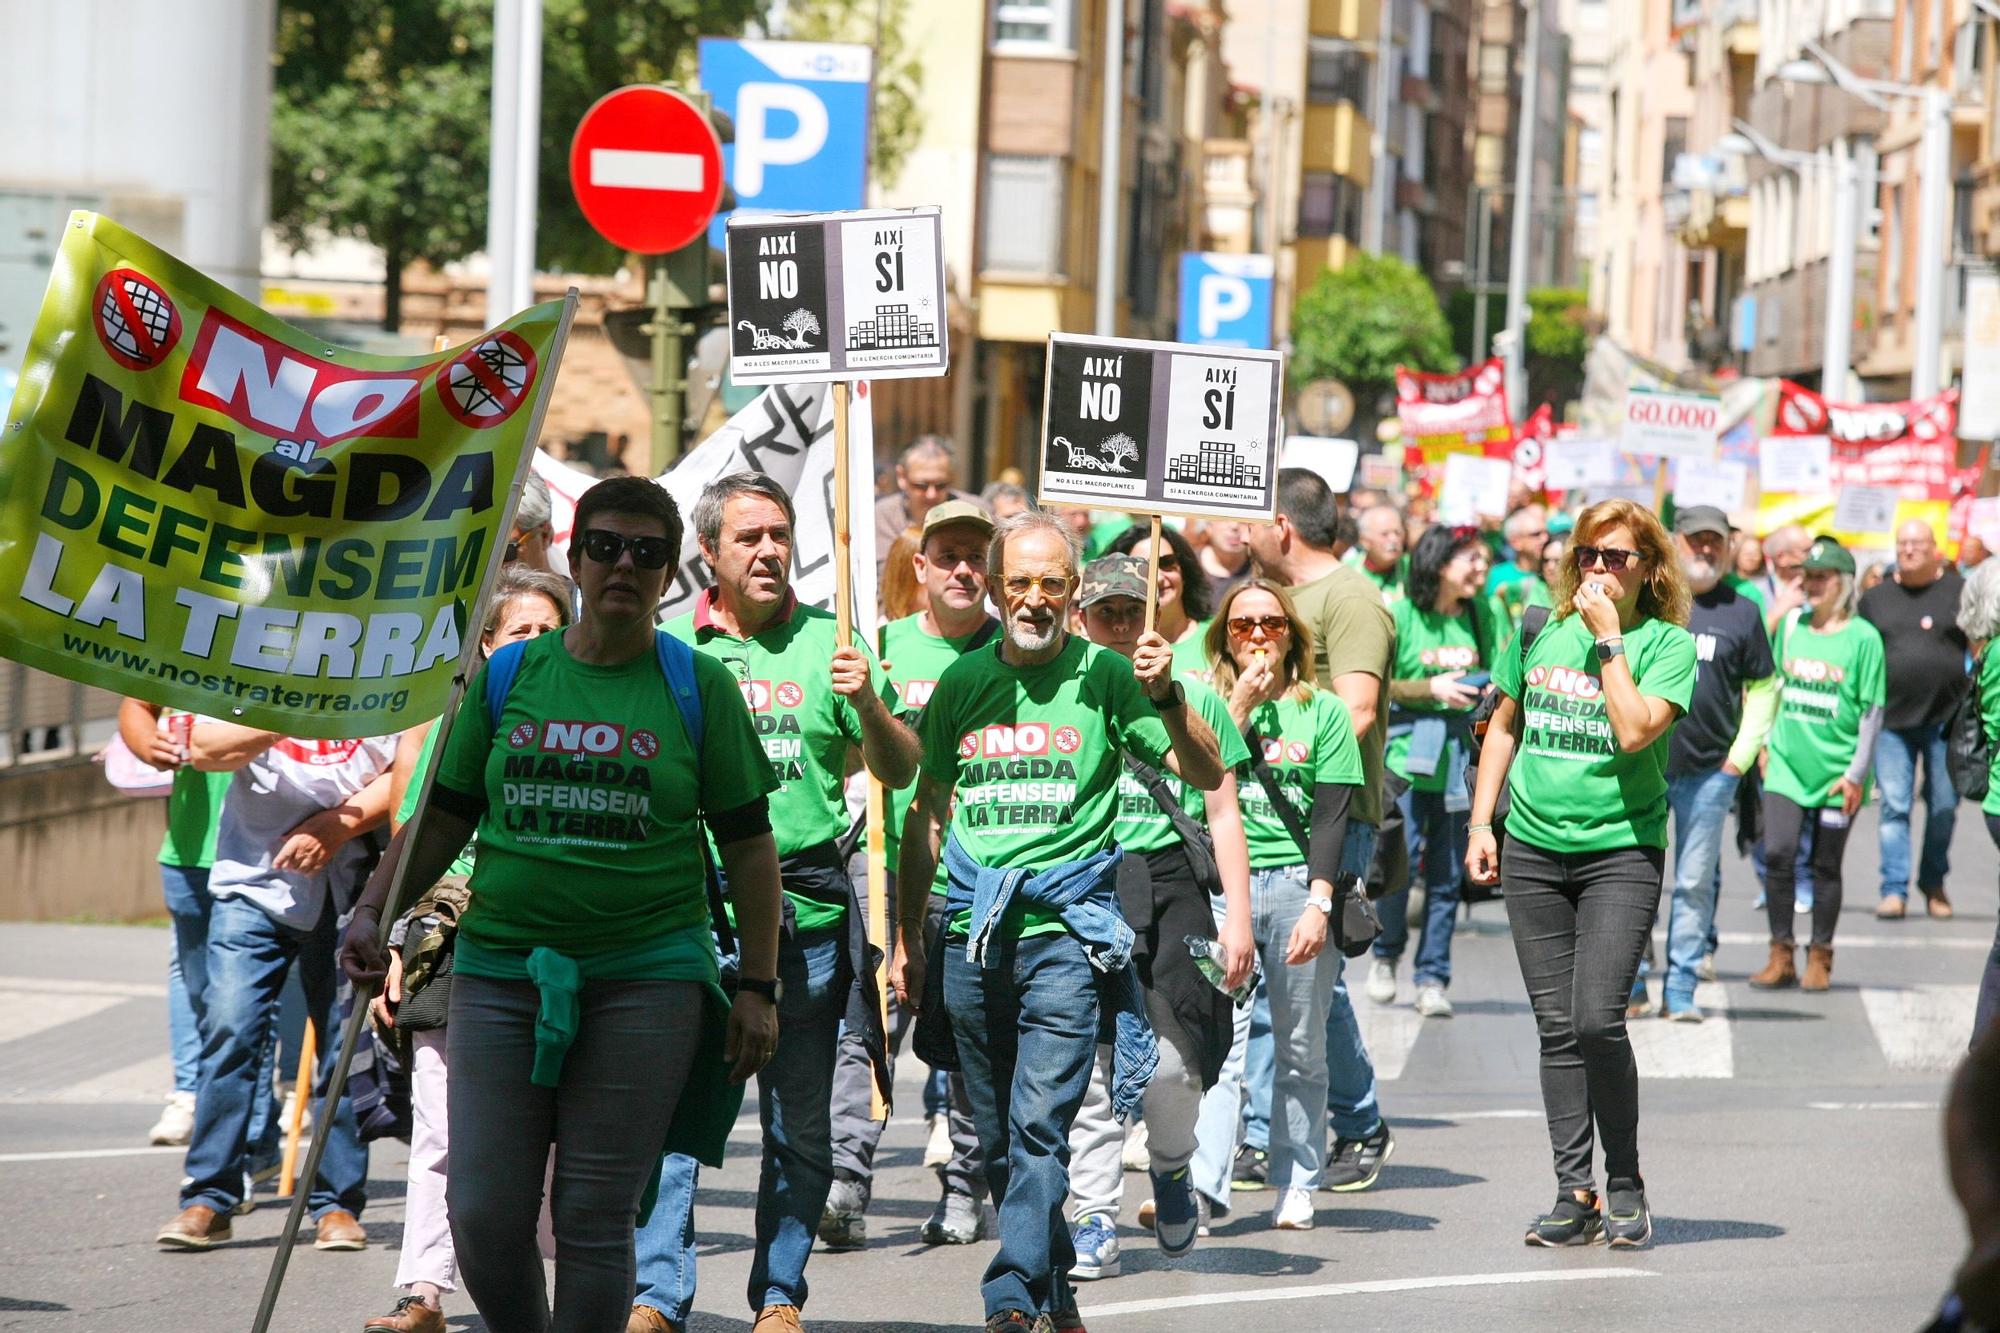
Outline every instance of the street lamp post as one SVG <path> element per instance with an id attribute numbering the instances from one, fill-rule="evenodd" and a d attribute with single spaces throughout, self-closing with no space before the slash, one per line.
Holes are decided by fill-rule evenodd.
<path id="1" fill-rule="evenodd" d="M 1914 99 L 1922 103 L 1923 125 L 1919 164 L 1922 190 L 1919 207 L 1918 289 L 1913 332 L 1911 398 L 1934 396 L 1941 388 L 1945 273 L 1952 262 L 1950 228 L 1952 177 L 1950 167 L 1950 136 L 1951 94 L 1944 88 L 1904 84 L 1862 77 L 1816 42 L 1809 40 L 1802 45 L 1812 58 L 1788 61 L 1777 70 L 1777 79 L 1788 82 L 1823 85 L 1830 83 L 1878 110 L 1887 110 L 1886 97 Z"/>

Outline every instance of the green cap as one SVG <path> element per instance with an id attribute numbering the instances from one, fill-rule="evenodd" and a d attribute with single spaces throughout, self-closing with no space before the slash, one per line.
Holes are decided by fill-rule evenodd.
<path id="1" fill-rule="evenodd" d="M 1147 595 L 1147 562 L 1131 554 L 1113 554 L 1088 562 L 1083 571 L 1078 606 L 1085 609 L 1100 601 L 1113 597 L 1129 597 L 1143 602 Z"/>
<path id="2" fill-rule="evenodd" d="M 1821 536 L 1813 541 L 1804 561 L 1803 568 L 1808 571 L 1830 571 L 1851 576 L 1856 574 L 1857 568 L 1854 558 L 1840 543 L 1829 537 Z"/>

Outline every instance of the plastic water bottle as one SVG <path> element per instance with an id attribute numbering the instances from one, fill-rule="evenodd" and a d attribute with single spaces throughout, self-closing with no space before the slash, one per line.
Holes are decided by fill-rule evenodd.
<path id="1" fill-rule="evenodd" d="M 1190 934 L 1183 938 L 1201 974 L 1218 990 L 1229 996 L 1239 1008 L 1247 1006 L 1253 997 L 1257 980 L 1255 968 L 1234 991 L 1225 986 L 1226 960 L 1220 941 Z"/>

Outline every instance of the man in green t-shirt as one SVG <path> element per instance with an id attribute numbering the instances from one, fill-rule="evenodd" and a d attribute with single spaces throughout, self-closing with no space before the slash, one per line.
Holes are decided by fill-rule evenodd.
<path id="1" fill-rule="evenodd" d="M 1359 543 L 1349 557 L 1361 574 L 1379 589 L 1385 606 L 1404 599 L 1408 573 L 1408 561 L 1405 551 L 1407 534 L 1402 513 L 1391 505 L 1381 504 L 1362 510 L 1356 520 Z"/>
<path id="2" fill-rule="evenodd" d="M 1486 588 L 1488 595 L 1498 594 L 1512 582 L 1540 578 L 1542 550 L 1549 537 L 1547 512 L 1543 505 L 1530 503 L 1515 510 L 1505 519 L 1502 530 L 1512 558 L 1504 562 L 1496 561 L 1489 572 Z"/>
<path id="3" fill-rule="evenodd" d="M 901 844 L 894 978 L 900 1000 L 919 1007 L 919 1028 L 955 1044 L 999 1212 L 1000 1246 L 981 1287 L 989 1331 L 1025 1333 L 1043 1316 L 1073 1316 L 1071 1236 L 1057 1224 L 1069 1184 L 1066 1158 L 1050 1146 L 1065 1141 L 1088 1088 L 1103 1013 L 1117 1027 L 1113 1109 L 1134 1103 L 1157 1058 L 1129 955 L 1133 935 L 1118 914 L 1114 828 L 1124 751 L 1173 768 L 1190 786 L 1211 791 L 1224 780 L 1216 736 L 1191 708 L 1173 674 L 1171 649 L 1156 631 L 1142 635 L 1131 663 L 1068 635 L 1067 617 L 1080 580 L 1077 540 L 1062 519 L 1032 510 L 1000 522 L 988 551 L 989 578 L 998 584 L 1003 637 L 995 645 L 964 655 L 942 674 L 921 719 L 924 764 Z M 925 934 L 930 892 L 941 847 L 948 855 L 952 933 L 939 958 L 929 959 Z M 925 1015 L 948 1019 L 944 1034 Z"/>
<path id="4" fill-rule="evenodd" d="M 712 481 L 693 509 L 699 549 L 717 579 L 689 613 L 667 624 L 666 630 L 727 667 L 739 684 L 778 786 L 768 799 L 790 926 L 779 935 L 779 976 L 807 982 L 787 985 L 778 996 L 779 1045 L 758 1078 L 763 1151 L 750 1305 L 761 1312 L 801 1308 L 807 1295 L 804 1271 L 833 1179 L 830 1103 L 840 1029 L 857 979 L 864 994 L 863 1020 L 871 1053 L 883 1050 L 864 923 L 837 841 L 848 826 L 843 786 L 851 748 L 888 788 L 905 787 L 915 775 L 920 750 L 914 733 L 892 715 L 897 698 L 859 636 L 840 644 L 834 614 L 798 603 L 791 586 L 795 515 L 790 494 L 763 472 L 739 472 Z M 641 1307 L 656 1310 L 644 1296 L 694 1291 L 693 1252 L 683 1233 L 695 1172 L 663 1171 L 662 1199 L 637 1239 Z"/>
<path id="5" fill-rule="evenodd" d="M 928 510 L 914 561 L 917 577 L 927 594 L 926 610 L 882 626 L 880 663 L 900 701 L 899 718 L 914 729 L 943 671 L 962 655 L 992 641 L 1000 625 L 987 609 L 986 548 L 995 524 L 983 508 L 951 500 Z M 835 1179 L 820 1223 L 819 1238 L 830 1249 L 854 1249 L 865 1245 L 874 1156 L 886 1122 L 874 1118 L 871 1091 L 875 1072 L 860 1034 L 861 1018 L 851 1011 L 864 1004 L 858 984 L 850 998 L 850 1021 L 842 1031 L 833 1089 L 832 1130 Z M 985 1175 L 961 1078 L 953 1076 L 943 1117 L 951 1148 L 950 1159 L 937 1167 L 942 1192 L 939 1204 L 920 1232 L 925 1244 L 971 1244 L 985 1236 Z M 885 840 L 892 902 L 901 829 L 915 790 L 907 787 L 887 792 Z M 891 1062 L 905 1039 L 913 1013 L 892 999 L 887 1047 Z M 944 898 L 932 895 L 936 917 L 942 917 Z"/>

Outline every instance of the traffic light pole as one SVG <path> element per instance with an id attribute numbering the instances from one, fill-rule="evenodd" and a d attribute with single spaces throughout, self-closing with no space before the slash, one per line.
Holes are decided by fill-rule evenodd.
<path id="1" fill-rule="evenodd" d="M 654 257 L 650 262 L 648 299 L 653 315 L 645 330 L 651 337 L 651 381 L 649 391 L 652 409 L 651 472 L 657 476 L 681 454 L 685 414 L 686 368 L 685 338 L 695 331 L 681 313 L 706 304 L 708 245 L 705 236 L 678 251 Z"/>

